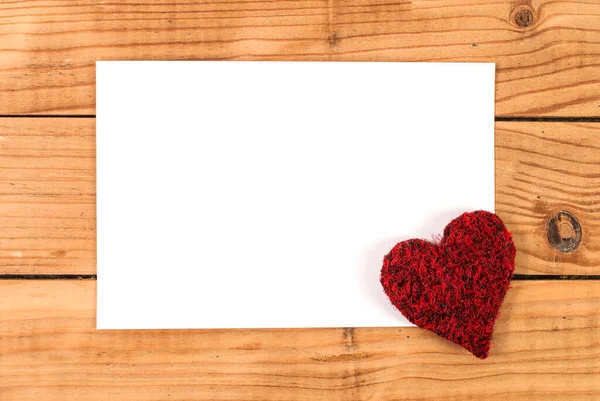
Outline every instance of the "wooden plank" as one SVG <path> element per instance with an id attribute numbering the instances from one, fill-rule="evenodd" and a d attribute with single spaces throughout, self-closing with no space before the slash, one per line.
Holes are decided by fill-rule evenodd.
<path id="1" fill-rule="evenodd" d="M 0 125 L 0 273 L 67 274 L 89 274 L 96 271 L 95 168 L 95 119 L 24 119 L 2 118 Z"/>
<path id="2" fill-rule="evenodd" d="M 0 118 L 0 274 L 94 274 L 96 270 L 95 203 L 95 120 L 71 118 L 31 119 Z M 600 124 L 592 123 L 496 122 L 496 209 L 513 233 L 518 251 L 516 272 L 524 274 L 598 274 L 600 265 L 600 179 Z M 557 252 L 549 244 L 546 227 L 548 219 L 559 210 L 568 210 L 578 219 L 583 231 L 582 242 L 574 252 L 567 254 Z"/>
<path id="3" fill-rule="evenodd" d="M 496 210 L 512 233 L 518 250 L 516 261 L 516 273 L 535 274 L 600 274 L 600 171 L 600 123 L 530 123 L 496 122 Z M 560 253 L 552 247 L 548 239 L 548 220 L 559 211 L 568 211 L 574 215 L 582 229 L 582 239 L 580 244 L 572 253 Z M 573 234 L 567 231 L 566 236 Z"/>
<path id="4" fill-rule="evenodd" d="M 95 110 L 95 60 L 177 60 L 196 59 L 247 60 L 338 60 L 497 62 L 497 116 L 520 115 L 598 116 L 600 112 L 600 20 L 600 3 L 575 0 L 544 0 L 501 2 L 494 0 L 404 1 L 398 2 L 354 0 L 341 2 L 326 0 L 283 0 L 202 2 L 165 0 L 158 4 L 130 0 L 121 2 L 49 0 L 5 1 L 0 6 L 0 114 L 93 114 Z M 432 115 L 437 106 L 432 98 Z"/>
<path id="5" fill-rule="evenodd" d="M 89 400 L 190 400 L 293 400 L 487 400 L 596 400 L 600 389 L 600 281 L 518 281 L 509 292 L 496 327 L 491 354 L 487 360 L 479 360 L 461 348 L 426 331 L 416 328 L 245 330 L 157 330 L 131 331 L 95 330 L 95 281 L 0 281 L 0 399 L 8 401 L 84 399 Z"/>

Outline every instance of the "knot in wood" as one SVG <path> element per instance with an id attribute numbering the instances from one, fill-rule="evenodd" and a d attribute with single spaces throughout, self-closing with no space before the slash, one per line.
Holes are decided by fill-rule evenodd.
<path id="1" fill-rule="evenodd" d="M 569 212 L 565 211 L 560 211 L 551 217 L 548 221 L 546 227 L 548 239 L 552 247 L 556 250 L 562 253 L 572 253 L 579 245 L 582 238 L 582 232 L 581 227 L 576 217 Z"/>
<path id="2" fill-rule="evenodd" d="M 522 28 L 523 28 L 527 27 L 531 25 L 533 21 L 533 13 L 530 9 L 525 8 L 516 12 L 514 16 L 514 23 L 518 26 Z"/>

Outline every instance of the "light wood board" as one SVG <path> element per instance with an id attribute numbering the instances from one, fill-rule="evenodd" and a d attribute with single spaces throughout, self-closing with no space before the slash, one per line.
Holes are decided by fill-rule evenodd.
<path id="1" fill-rule="evenodd" d="M 0 274 L 95 274 L 96 243 L 95 198 L 95 120 L 82 118 L 20 119 L 0 118 L 0 250 Z M 588 123 L 496 122 L 496 209 L 513 234 L 518 251 L 516 272 L 522 274 L 597 274 L 600 269 L 600 156 L 600 125 Z M 582 242 L 573 253 L 563 254 L 553 249 L 548 242 L 546 225 L 549 218 L 560 209 L 570 211 L 578 219 L 583 231 Z"/>
<path id="2" fill-rule="evenodd" d="M 419 400 L 504 401 L 508 399 L 531 401 L 597 400 L 600 391 L 600 281 L 517 281 L 509 291 L 496 328 L 490 357 L 482 362 L 461 348 L 425 330 L 414 328 L 246 330 L 197 330 L 95 331 L 95 281 L 14 281 L 0 281 L 0 396 L 3 401 L 124 400 L 393 400 Z"/>
<path id="3" fill-rule="evenodd" d="M 202 2 L 168 0 L 158 3 L 131 1 L 2 1 L 0 8 L 0 114 L 95 114 L 95 60 L 315 60 L 495 62 L 497 66 L 496 114 L 500 116 L 600 116 L 600 3 L 593 1 L 559 0 L 521 0 L 515 1 L 475 0 L 421 1 L 379 1 L 286 0 Z M 432 116 L 440 105 L 431 99 Z"/>

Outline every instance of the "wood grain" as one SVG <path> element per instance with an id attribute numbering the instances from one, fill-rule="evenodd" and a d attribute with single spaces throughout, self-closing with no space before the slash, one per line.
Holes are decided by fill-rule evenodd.
<path id="1" fill-rule="evenodd" d="M 262 400 L 266 399 L 287 400 L 487 400 L 597 400 L 600 388 L 600 281 L 555 281 L 515 282 L 509 292 L 496 327 L 491 356 L 482 362 L 466 351 L 424 330 L 413 328 L 250 330 L 167 330 L 125 331 L 95 330 L 95 281 L 0 281 L 0 399 L 8 401 L 84 399 L 89 400 Z"/>
<path id="2" fill-rule="evenodd" d="M 0 118 L 0 274 L 94 274 L 96 270 L 95 171 L 95 120 L 79 118 L 24 119 Z M 517 249 L 517 273 L 532 274 L 600 274 L 600 135 L 600 124 L 592 123 L 496 122 L 496 209 L 513 233 Z M 547 238 L 546 223 L 555 211 L 569 210 L 581 224 L 583 236 L 580 246 L 573 253 L 565 254 L 553 250 Z"/>
<path id="3" fill-rule="evenodd" d="M 0 267 L 0 273 L 45 273 L 50 274 L 87 273 L 95 272 L 96 225 L 95 218 L 95 119 L 24 119 L 2 118 L 0 122 Z"/>
<path id="4" fill-rule="evenodd" d="M 4 1 L 0 5 L 0 114 L 93 114 L 95 110 L 95 60 L 183 60 L 190 59 L 251 60 L 336 60 L 497 62 L 496 114 L 502 116 L 525 115 L 600 116 L 600 4 L 592 1 L 560 0 L 526 0 L 499 2 L 494 0 L 404 1 L 397 2 L 353 0 L 341 2 L 330 0 L 285 0 L 202 2 L 166 0 L 158 3 L 95 1 Z M 432 98 L 432 115 L 437 106 Z"/>
<path id="5" fill-rule="evenodd" d="M 600 123 L 534 123 L 496 122 L 496 210 L 511 231 L 518 250 L 516 261 L 518 273 L 535 274 L 600 274 Z M 551 247 L 548 239 L 547 222 L 554 214 L 563 209 L 573 214 L 581 226 L 582 242 L 572 253 L 559 253 Z"/>

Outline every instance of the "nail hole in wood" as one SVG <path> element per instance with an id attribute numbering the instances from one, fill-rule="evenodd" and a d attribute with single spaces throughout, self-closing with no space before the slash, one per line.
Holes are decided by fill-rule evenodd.
<path id="1" fill-rule="evenodd" d="M 582 232 L 581 227 L 576 217 L 569 212 L 565 211 L 559 211 L 547 221 L 546 227 L 548 239 L 552 247 L 559 252 L 564 253 L 572 253 L 579 245 L 582 238 Z"/>

